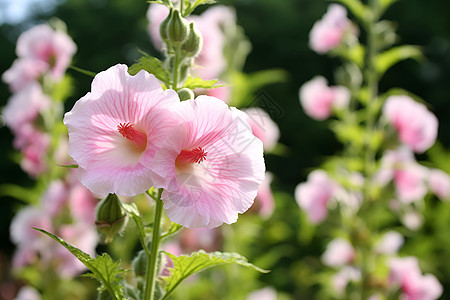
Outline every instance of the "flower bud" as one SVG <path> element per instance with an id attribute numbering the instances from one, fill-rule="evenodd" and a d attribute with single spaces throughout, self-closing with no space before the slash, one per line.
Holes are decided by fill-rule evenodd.
<path id="1" fill-rule="evenodd" d="M 187 40 L 183 43 L 182 48 L 185 52 L 187 57 L 193 57 L 197 55 L 201 50 L 203 43 L 203 39 L 201 34 L 196 27 L 193 21 L 189 25 L 189 32 Z"/>
<path id="2" fill-rule="evenodd" d="M 133 259 L 132 264 L 133 270 L 136 275 L 137 276 L 145 277 L 143 276 L 145 276 L 148 263 L 148 261 L 147 254 L 145 253 L 146 252 L 142 250 L 138 252 L 137 256 Z"/>
<path id="3" fill-rule="evenodd" d="M 170 11 L 167 17 L 160 23 L 159 32 L 162 40 L 169 46 L 168 31 L 168 25 L 170 20 L 173 13 L 173 11 L 171 8 Z"/>
<path id="4" fill-rule="evenodd" d="M 96 215 L 96 219 L 95 223 L 100 234 L 101 241 L 106 244 L 111 242 L 116 234 L 120 232 L 125 226 L 127 221 L 127 215 L 125 210 L 120 200 L 116 194 L 110 194 L 97 205 Z"/>
<path id="5" fill-rule="evenodd" d="M 177 46 L 184 42 L 187 39 L 189 31 L 189 25 L 186 19 L 183 18 L 178 10 L 174 10 L 171 16 L 167 26 L 167 33 L 168 39 L 172 45 Z"/>
<path id="6" fill-rule="evenodd" d="M 181 101 L 189 100 L 193 100 L 195 96 L 192 90 L 188 88 L 183 88 L 177 91 L 177 92 Z"/>

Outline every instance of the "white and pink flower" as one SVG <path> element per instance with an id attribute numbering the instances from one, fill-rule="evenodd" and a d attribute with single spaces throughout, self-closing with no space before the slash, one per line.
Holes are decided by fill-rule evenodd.
<path id="1" fill-rule="evenodd" d="M 341 45 L 346 33 L 354 33 L 351 22 L 347 17 L 347 12 L 345 8 L 338 4 L 331 4 L 328 8 L 327 13 L 322 18 L 313 25 L 309 35 L 309 44 L 311 49 L 321 54 L 325 53 Z"/>
<path id="2" fill-rule="evenodd" d="M 383 114 L 389 123 L 396 129 L 399 138 L 402 143 L 406 144 L 410 147 L 417 153 L 422 153 L 431 147 L 435 142 L 437 136 L 438 126 L 438 121 L 435 115 L 430 112 L 424 105 L 415 101 L 411 98 L 405 95 L 398 95 L 388 97 L 383 107 Z"/>
<path id="3" fill-rule="evenodd" d="M 326 266 L 335 267 L 339 267 L 343 266 L 352 262 L 355 256 L 355 251 L 352 245 L 348 240 L 341 238 L 334 238 L 328 245 L 326 250 L 322 256 L 322 261 Z"/>
<path id="4" fill-rule="evenodd" d="M 321 170 L 315 170 L 308 175 L 307 182 L 298 184 L 295 190 L 295 198 L 301 209 L 305 211 L 309 219 L 313 223 L 318 223 L 324 220 L 328 214 L 327 205 L 331 199 L 332 199 L 339 187 L 336 182 L 331 179 L 325 171 Z"/>
<path id="5" fill-rule="evenodd" d="M 251 127 L 253 134 L 263 142 L 263 146 L 265 151 L 271 151 L 276 145 L 278 141 L 280 136 L 280 132 L 278 126 L 264 110 L 260 108 L 256 107 L 252 107 L 243 110 L 248 116 L 247 120 Z"/>
<path id="6" fill-rule="evenodd" d="M 127 71 L 127 66 L 119 64 L 97 74 L 93 81 L 91 91 L 77 101 L 72 110 L 65 115 L 64 122 L 69 131 L 69 153 L 79 166 L 80 181 L 94 193 L 104 197 L 108 192 L 126 196 L 132 196 L 147 191 L 153 184 L 155 175 L 153 171 L 154 159 L 155 154 L 160 146 L 167 138 L 168 132 L 177 122 L 169 108 L 178 103 L 179 99 L 175 91 L 171 90 L 164 91 L 155 77 L 143 70 L 134 76 L 130 76 Z"/>
<path id="7" fill-rule="evenodd" d="M 450 178 L 449 174 L 439 169 L 431 169 L 430 172 L 429 180 L 428 180 L 430 191 L 442 200 L 450 200 Z"/>
<path id="8" fill-rule="evenodd" d="M 210 228 L 216 227 L 224 223 L 230 224 L 236 221 L 239 213 L 243 213 L 252 205 L 264 176 L 265 169 L 263 155 L 262 142 L 254 136 L 243 112 L 230 108 L 221 100 L 208 96 L 200 96 L 193 100 L 184 101 L 179 104 L 176 113 L 180 123 L 166 138 L 166 143 L 156 155 L 157 164 L 154 165 L 154 170 L 163 180 L 156 184 L 164 189 L 162 198 L 166 212 L 171 220 L 189 228 L 205 227 Z"/>
<path id="9" fill-rule="evenodd" d="M 24 88 L 29 84 L 38 79 L 49 68 L 46 62 L 30 58 L 19 58 L 15 60 L 10 68 L 2 74 L 2 80 L 8 84 L 11 92 L 17 92 Z"/>
<path id="10" fill-rule="evenodd" d="M 323 120 L 329 117 L 332 113 L 333 109 L 342 109 L 349 105 L 350 97 L 350 93 L 348 89 L 342 86 L 333 86 L 329 87 L 326 79 L 321 76 L 317 76 L 307 82 L 300 88 L 299 92 L 300 102 L 306 114 L 312 118 L 319 120 Z"/>

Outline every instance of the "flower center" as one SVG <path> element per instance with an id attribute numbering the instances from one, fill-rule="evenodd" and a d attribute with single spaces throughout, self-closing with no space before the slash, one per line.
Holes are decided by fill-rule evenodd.
<path id="1" fill-rule="evenodd" d="M 133 127 L 135 125 L 128 122 L 126 123 L 120 123 L 117 127 L 118 130 L 121 135 L 133 143 L 137 150 L 141 152 L 144 151 L 147 145 L 147 136 Z"/>
<path id="2" fill-rule="evenodd" d="M 198 147 L 191 150 L 182 150 L 178 156 L 177 156 L 175 164 L 179 166 L 192 163 L 200 163 L 205 160 L 206 160 L 207 152 L 206 152 L 200 147 Z"/>

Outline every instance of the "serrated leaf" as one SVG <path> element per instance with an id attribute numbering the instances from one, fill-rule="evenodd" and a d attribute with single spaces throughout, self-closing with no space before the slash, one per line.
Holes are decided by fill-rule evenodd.
<path id="1" fill-rule="evenodd" d="M 101 284 L 100 290 L 107 290 L 115 300 L 125 300 L 125 297 L 123 293 L 123 286 L 119 283 L 123 278 L 123 273 L 127 271 L 120 268 L 118 260 L 115 262 L 106 252 L 101 255 L 93 258 L 88 254 L 77 248 L 69 244 L 62 239 L 42 229 L 34 228 L 50 237 L 66 248 L 68 250 L 93 273 L 82 275 L 84 276 L 98 280 Z"/>
<path id="2" fill-rule="evenodd" d="M 423 56 L 421 51 L 419 47 L 408 45 L 403 45 L 405 46 L 400 46 L 392 48 L 384 52 L 377 55 L 375 65 L 377 72 L 381 76 L 391 67 L 397 63 L 403 60 L 410 59 L 421 59 Z"/>
<path id="3" fill-rule="evenodd" d="M 214 85 L 219 81 L 217 80 L 204 80 L 199 77 L 200 76 L 194 77 L 189 76 L 185 81 L 183 85 L 184 88 L 194 89 L 197 88 L 212 89 L 210 88 L 219 87 Z"/>
<path id="4" fill-rule="evenodd" d="M 213 0 L 196 0 L 192 5 L 190 1 L 185 1 L 186 5 L 186 8 L 183 13 L 183 17 L 185 17 L 187 16 L 194 11 L 195 8 L 201 5 L 208 4 L 213 4 L 216 2 Z"/>
<path id="5" fill-rule="evenodd" d="M 144 70 L 153 75 L 158 79 L 162 81 L 167 84 L 170 80 L 170 74 L 163 66 L 162 62 L 158 59 L 154 57 L 147 55 L 140 58 L 138 62 L 129 67 L 128 71 L 131 75 L 135 75 L 142 70 Z"/>
<path id="6" fill-rule="evenodd" d="M 345 5 L 359 20 L 364 21 L 365 21 L 366 16 L 368 9 L 365 5 L 364 5 L 358 0 L 339 0 L 337 1 Z"/>
<path id="7" fill-rule="evenodd" d="M 172 261 L 174 265 L 174 268 L 170 268 L 171 275 L 163 278 L 167 284 L 165 288 L 166 293 L 163 299 L 167 299 L 178 285 L 185 279 L 194 274 L 212 267 L 225 264 L 237 264 L 243 266 L 248 267 L 260 272 L 265 273 L 269 272 L 258 267 L 248 262 L 246 258 L 236 253 L 219 252 L 207 253 L 202 250 L 191 254 L 190 256 L 184 255 L 176 256 L 170 253 L 163 251 Z"/>

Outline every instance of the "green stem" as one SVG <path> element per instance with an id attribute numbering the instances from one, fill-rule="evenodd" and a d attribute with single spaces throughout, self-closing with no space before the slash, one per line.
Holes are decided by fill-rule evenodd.
<path id="1" fill-rule="evenodd" d="M 161 200 L 162 189 L 158 189 L 158 196 L 156 200 L 156 206 L 154 219 L 152 240 L 150 253 L 150 257 L 148 257 L 148 264 L 147 269 L 145 291 L 145 295 L 144 300 L 154 300 L 154 294 L 156 277 L 158 253 L 160 240 L 160 229 L 163 204 Z"/>
<path id="2" fill-rule="evenodd" d="M 175 50 L 174 64 L 173 68 L 173 88 L 176 92 L 178 89 L 179 71 L 179 67 L 180 61 L 179 63 L 180 55 L 180 48 L 178 45 Z"/>

